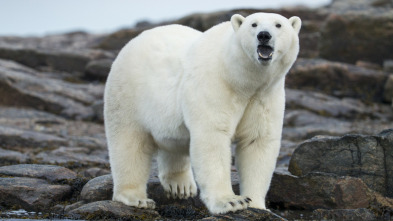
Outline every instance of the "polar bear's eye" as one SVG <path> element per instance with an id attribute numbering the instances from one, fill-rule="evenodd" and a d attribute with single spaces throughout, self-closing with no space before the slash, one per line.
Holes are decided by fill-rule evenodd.
<path id="1" fill-rule="evenodd" d="M 252 27 L 257 27 L 257 25 L 258 24 L 254 23 L 253 22 Z"/>
<path id="2" fill-rule="evenodd" d="M 281 24 L 276 24 L 276 27 L 279 28 L 281 27 Z"/>

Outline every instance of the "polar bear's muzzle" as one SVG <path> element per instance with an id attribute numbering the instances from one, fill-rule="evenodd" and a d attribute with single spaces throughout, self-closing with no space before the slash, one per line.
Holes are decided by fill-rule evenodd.
<path id="1" fill-rule="evenodd" d="M 258 33 L 257 38 L 260 44 L 258 46 L 257 52 L 260 60 L 267 61 L 267 60 L 271 60 L 273 55 L 274 49 L 270 46 L 268 44 L 272 37 L 269 32 L 265 31 L 262 31 Z"/>
<path id="2" fill-rule="evenodd" d="M 273 54 L 274 50 L 271 46 L 263 44 L 262 45 L 258 45 L 258 47 L 257 52 L 260 60 L 267 61 L 272 59 Z"/>

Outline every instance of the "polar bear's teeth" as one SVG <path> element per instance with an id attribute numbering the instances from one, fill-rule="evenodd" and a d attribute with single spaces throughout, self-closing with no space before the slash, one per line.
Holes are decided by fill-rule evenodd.
<path id="1" fill-rule="evenodd" d="M 264 58 L 264 57 L 261 52 L 258 52 L 258 53 L 260 57 Z"/>
<path id="2" fill-rule="evenodd" d="M 270 57 L 272 57 L 273 53 L 272 51 L 269 56 Z"/>

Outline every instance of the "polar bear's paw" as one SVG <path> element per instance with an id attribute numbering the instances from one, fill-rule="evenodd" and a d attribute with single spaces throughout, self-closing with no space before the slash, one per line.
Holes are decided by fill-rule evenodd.
<path id="1" fill-rule="evenodd" d="M 166 194 L 168 198 L 179 199 L 186 199 L 190 197 L 195 197 L 197 194 L 197 187 L 191 172 L 187 171 L 185 172 L 179 173 L 161 176 L 160 175 L 160 180 Z"/>
<path id="2" fill-rule="evenodd" d="M 135 195 L 127 194 L 114 194 L 113 200 L 116 201 L 124 203 L 126 205 L 135 207 L 139 208 L 148 209 L 155 209 L 155 203 L 152 199 L 144 198 L 140 198 Z"/>
<path id="3" fill-rule="evenodd" d="M 249 197 L 236 195 L 229 195 L 231 196 L 226 196 L 218 198 L 214 200 L 212 199 L 206 201 L 208 201 L 206 204 L 210 212 L 214 214 L 221 214 L 229 212 L 234 212 L 240 210 L 247 209 L 251 200 Z"/>

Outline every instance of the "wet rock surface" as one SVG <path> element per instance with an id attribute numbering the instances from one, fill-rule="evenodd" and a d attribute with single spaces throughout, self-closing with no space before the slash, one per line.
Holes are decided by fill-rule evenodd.
<path id="1" fill-rule="evenodd" d="M 393 96 L 391 42 L 392 4 L 388 1 L 355 1 L 335 0 L 330 6 L 314 9 L 300 7 L 270 10 L 240 9 L 203 14 L 193 14 L 179 19 L 158 24 L 147 23 L 134 28 L 121 30 L 114 33 L 100 35 L 78 32 L 40 37 L 0 37 L 0 218 L 32 218 L 36 219 L 53 218 L 142 220 L 282 220 L 305 219 L 322 220 L 330 219 L 365 220 L 392 219 L 393 209 L 393 145 L 392 100 Z M 121 47 L 144 30 L 159 25 L 173 23 L 186 25 L 203 31 L 220 22 L 228 20 L 232 14 L 239 13 L 245 16 L 258 11 L 275 12 L 288 17 L 296 15 L 302 18 L 303 26 L 300 35 L 301 50 L 299 58 L 287 76 L 287 101 L 281 150 L 267 199 L 268 207 L 272 212 L 250 209 L 234 213 L 210 215 L 198 197 L 186 200 L 167 199 L 159 182 L 155 162 L 147 187 L 149 196 L 157 202 L 156 210 L 142 210 L 111 201 L 113 188 L 106 146 L 102 112 L 105 81 L 112 62 Z M 239 183 L 236 168 L 232 166 L 232 182 L 234 191 L 238 193 Z"/>

